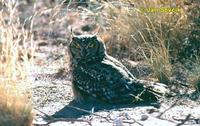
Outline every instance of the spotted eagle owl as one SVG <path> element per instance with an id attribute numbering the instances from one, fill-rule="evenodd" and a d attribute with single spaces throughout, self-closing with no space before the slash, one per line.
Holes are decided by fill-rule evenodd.
<path id="1" fill-rule="evenodd" d="M 158 100 L 158 96 L 160 96 L 159 92 L 146 87 L 143 83 L 145 83 L 144 81 L 136 79 L 129 71 L 125 66 L 116 59 L 108 55 L 106 51 L 105 45 L 102 40 L 95 35 L 80 35 L 78 36 L 73 36 L 71 42 L 69 46 L 69 52 L 71 56 L 72 83 L 74 95 L 75 99 L 79 101 L 82 100 L 86 100 L 90 98 L 93 98 L 103 102 L 110 103 L 128 103 L 144 101 L 151 101 L 153 102 Z"/>

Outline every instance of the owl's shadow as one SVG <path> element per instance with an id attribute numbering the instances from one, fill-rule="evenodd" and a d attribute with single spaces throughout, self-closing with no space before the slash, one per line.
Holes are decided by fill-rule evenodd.
<path id="1" fill-rule="evenodd" d="M 77 102 L 74 100 L 67 105 L 63 108 L 52 115 L 52 117 L 57 118 L 79 118 L 86 115 L 89 115 L 94 112 L 103 111 L 115 110 L 123 108 L 132 108 L 138 106 L 153 106 L 157 108 L 160 107 L 157 103 L 149 103 L 131 104 L 108 104 L 95 101 L 91 101 L 81 102 Z"/>

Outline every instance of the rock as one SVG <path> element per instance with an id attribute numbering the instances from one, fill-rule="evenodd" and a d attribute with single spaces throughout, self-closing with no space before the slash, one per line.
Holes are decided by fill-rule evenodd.
<path id="1" fill-rule="evenodd" d="M 147 120 L 149 118 L 148 115 L 142 115 L 140 120 L 143 121 Z"/>

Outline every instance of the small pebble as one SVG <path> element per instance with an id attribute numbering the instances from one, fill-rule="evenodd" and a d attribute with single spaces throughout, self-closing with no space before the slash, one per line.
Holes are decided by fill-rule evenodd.
<path id="1" fill-rule="evenodd" d="M 142 115 L 140 120 L 143 121 L 147 120 L 147 119 L 150 117 L 146 115 Z"/>

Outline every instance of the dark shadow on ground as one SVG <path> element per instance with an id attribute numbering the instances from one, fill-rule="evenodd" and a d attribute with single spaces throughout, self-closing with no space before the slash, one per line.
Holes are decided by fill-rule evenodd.
<path id="1" fill-rule="evenodd" d="M 131 108 L 139 106 L 153 106 L 157 108 L 161 107 L 160 106 L 160 104 L 156 103 L 143 103 L 135 105 L 133 104 L 111 104 L 101 103 L 96 101 L 84 102 L 80 103 L 73 100 L 67 105 L 63 108 L 52 115 L 52 117 L 57 118 L 78 118 L 82 116 L 89 115 L 93 112 L 104 111 L 115 110 L 123 108 Z"/>

